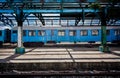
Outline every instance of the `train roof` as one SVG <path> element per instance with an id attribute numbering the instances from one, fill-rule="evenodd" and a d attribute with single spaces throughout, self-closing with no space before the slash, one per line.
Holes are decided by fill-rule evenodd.
<path id="1" fill-rule="evenodd" d="M 60 29 L 58 30 L 67 29 L 71 30 L 84 29 L 100 29 L 102 27 L 100 26 L 82 26 L 76 27 L 78 26 L 75 27 L 71 26 L 73 27 L 69 27 L 65 26 L 67 27 L 55 26 L 42 26 L 44 27 L 36 26 L 23 26 L 23 30 L 39 30 L 52 29 Z M 107 26 L 107 29 L 120 29 L 120 26 Z M 17 26 L 16 26 L 11 29 L 13 30 L 17 30 Z"/>

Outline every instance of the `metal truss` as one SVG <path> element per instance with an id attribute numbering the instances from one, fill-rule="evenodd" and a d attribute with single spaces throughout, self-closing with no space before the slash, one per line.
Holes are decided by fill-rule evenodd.
<path id="1" fill-rule="evenodd" d="M 34 14 L 37 18 L 38 16 L 38 19 L 43 23 L 41 24 L 45 25 L 45 22 L 41 13 L 37 14 L 36 13 Z"/>
<path id="2" fill-rule="evenodd" d="M 1 12 L 0 15 L 0 21 L 4 23 L 6 25 L 14 26 L 13 21 L 6 16 L 4 16 Z"/>
<path id="3" fill-rule="evenodd" d="M 96 10 L 92 8 L 89 7 L 96 2 L 100 4 L 101 8 L 103 8 L 107 7 L 106 11 L 105 15 L 106 14 L 107 19 L 108 23 L 111 19 L 116 21 L 113 21 L 114 23 L 119 20 L 119 14 L 120 12 L 117 10 L 120 10 L 120 1 L 118 0 L 112 0 L 114 1 L 106 0 L 1 0 L 0 3 L 0 13 L 4 14 L 5 13 L 12 14 L 16 14 L 16 9 L 17 11 L 21 10 L 23 13 L 24 14 L 20 17 L 23 17 L 22 20 L 23 21 L 27 18 L 25 17 L 30 17 L 29 14 L 34 14 L 36 18 L 37 17 L 40 20 L 43 25 L 45 25 L 45 16 L 42 16 L 42 14 L 47 13 L 45 14 L 53 13 L 51 14 L 58 13 L 61 15 L 57 17 L 63 18 L 61 17 L 63 16 L 67 18 L 72 17 L 76 18 L 74 19 L 75 21 L 75 26 L 77 26 L 81 19 L 84 25 L 84 20 L 88 19 L 89 17 L 93 18 L 91 19 L 91 23 L 92 25 L 92 21 L 94 18 L 93 14 L 99 19 L 100 15 L 99 14 L 100 10 Z M 22 18 L 15 17 L 18 15 L 14 16 L 16 19 L 17 20 L 21 19 Z M 1 21 L 5 22 L 5 20 L 9 18 L 9 17 L 6 16 L 6 19 L 5 19 Z M 90 14 L 92 15 L 87 15 Z M 96 15 L 97 13 L 97 17 Z M 49 15 L 48 17 L 50 17 Z M 115 10 L 112 10 L 113 9 Z M 70 15 L 67 15 L 68 14 Z"/>

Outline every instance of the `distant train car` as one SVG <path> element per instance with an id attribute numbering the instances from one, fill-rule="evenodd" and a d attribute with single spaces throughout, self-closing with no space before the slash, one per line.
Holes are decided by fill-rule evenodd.
<path id="1" fill-rule="evenodd" d="M 3 43 L 10 42 L 11 37 L 10 39 L 11 36 L 11 32 L 10 34 L 11 28 L 7 27 L 0 27 L 0 45 L 1 47 Z"/>
<path id="2" fill-rule="evenodd" d="M 79 42 L 100 42 L 101 40 L 101 27 L 99 26 L 87 26 L 81 27 L 83 26 L 79 27 L 43 27 L 35 26 L 37 27 L 33 26 L 24 26 L 23 29 L 23 41 L 25 46 L 34 45 L 41 45 L 51 42 L 57 43 L 64 42 L 76 42 L 74 43 Z M 107 41 L 110 42 L 115 42 L 120 41 L 120 26 L 107 26 Z M 11 42 L 13 43 L 17 42 L 17 27 L 14 27 L 11 31 Z"/>

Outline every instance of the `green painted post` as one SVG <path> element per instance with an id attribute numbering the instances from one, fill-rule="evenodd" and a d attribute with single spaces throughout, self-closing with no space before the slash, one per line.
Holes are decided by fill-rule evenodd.
<path id="1" fill-rule="evenodd" d="M 107 46 L 107 42 L 106 35 L 107 37 L 106 32 L 106 26 L 101 26 L 101 46 L 99 47 L 99 51 L 104 52 L 109 52 L 109 47 Z"/>
<path id="2" fill-rule="evenodd" d="M 23 47 L 16 47 L 15 49 L 15 53 L 18 54 L 24 54 L 25 52 L 25 48 Z"/>
<path id="3" fill-rule="evenodd" d="M 106 26 L 107 25 L 106 22 L 105 12 L 102 12 L 101 15 L 101 46 L 99 47 L 99 51 L 104 52 L 110 52 L 109 49 L 109 47 L 107 45 L 107 39 Z"/>
<path id="4" fill-rule="evenodd" d="M 101 35 L 102 33 L 102 41 L 101 45 L 106 45 L 107 44 L 106 39 L 106 26 L 101 26 L 101 31 L 102 29 L 101 33 L 102 31 Z"/>

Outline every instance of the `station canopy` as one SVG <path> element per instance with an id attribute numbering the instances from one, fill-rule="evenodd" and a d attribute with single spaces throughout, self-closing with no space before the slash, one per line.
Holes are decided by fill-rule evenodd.
<path id="1" fill-rule="evenodd" d="M 115 26 L 118 25 L 119 27 L 120 23 L 120 1 L 118 0 L 0 0 L 0 26 L 11 26 L 9 27 L 17 26 L 16 17 L 16 13 L 15 15 L 16 8 L 18 8 L 23 11 L 24 15 L 23 24 L 23 26 L 89 26 L 97 26 L 101 25 L 101 23 L 99 13 L 100 13 L 99 10 L 104 8 L 105 10 L 106 17 L 106 21 L 108 26 L 111 25 Z M 93 6 L 94 4 L 94 8 Z"/>

